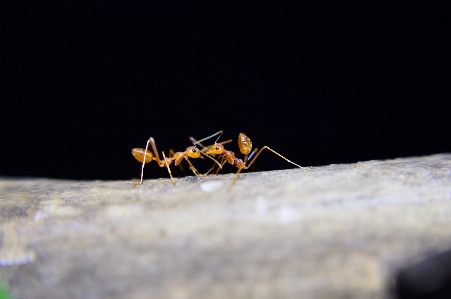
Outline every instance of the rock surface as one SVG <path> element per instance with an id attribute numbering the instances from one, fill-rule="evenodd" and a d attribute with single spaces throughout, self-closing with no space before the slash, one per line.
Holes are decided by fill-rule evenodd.
<path id="1" fill-rule="evenodd" d="M 324 166 L 311 169 L 296 169 L 242 174 L 231 192 L 226 191 L 234 175 L 222 175 L 200 179 L 193 177 L 178 179 L 175 187 L 168 179 L 148 180 L 140 187 L 134 187 L 132 181 L 73 181 L 42 179 L 0 179 L 0 279 L 15 299 L 28 298 L 383 298 L 390 297 L 394 276 L 400 268 L 451 248 L 451 153 L 433 156 Z"/>

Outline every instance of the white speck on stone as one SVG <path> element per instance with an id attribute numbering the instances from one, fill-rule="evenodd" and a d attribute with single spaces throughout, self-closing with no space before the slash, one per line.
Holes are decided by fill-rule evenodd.
<path id="1" fill-rule="evenodd" d="M 142 212 L 142 206 L 138 205 L 126 205 L 122 206 L 120 205 L 113 205 L 109 207 L 108 207 L 105 212 L 108 216 L 113 217 L 131 217 L 138 214 Z"/>
<path id="2" fill-rule="evenodd" d="M 278 218 L 279 224 L 283 225 L 287 225 L 301 220 L 301 217 L 299 213 L 293 208 L 289 206 L 281 206 L 278 213 Z"/>
<path id="3" fill-rule="evenodd" d="M 13 252 L 3 252 L 0 256 L 0 266 L 8 266 L 19 265 L 35 261 L 36 256 L 35 252 L 31 250 L 27 251 L 25 251 L 20 248 L 16 248 L 18 249 Z"/>
<path id="4" fill-rule="evenodd" d="M 59 216 L 63 217 L 68 216 L 72 216 L 77 215 L 81 213 L 81 210 L 72 206 L 60 206 L 57 205 L 49 207 L 46 210 L 50 215 L 55 216 Z"/>
<path id="5" fill-rule="evenodd" d="M 259 196 L 256 201 L 256 205 L 255 206 L 257 215 L 258 214 L 266 214 L 268 210 L 268 206 L 267 205 L 264 197 L 263 196 Z"/>
<path id="6" fill-rule="evenodd" d="M 36 222 L 43 221 L 41 220 L 45 219 L 49 217 L 47 214 L 40 211 L 36 212 L 36 213 L 34 217 L 34 221 Z"/>
<path id="7" fill-rule="evenodd" d="M 200 188 L 205 192 L 211 192 L 216 190 L 222 187 L 223 185 L 224 184 L 218 181 L 208 181 L 200 184 Z"/>
<path id="8" fill-rule="evenodd" d="M 39 221 L 51 217 L 68 217 L 77 215 L 81 213 L 81 209 L 68 205 L 64 205 L 63 201 L 59 199 L 55 200 L 46 201 L 42 206 L 41 210 L 36 213 L 34 219 L 35 221 Z"/>

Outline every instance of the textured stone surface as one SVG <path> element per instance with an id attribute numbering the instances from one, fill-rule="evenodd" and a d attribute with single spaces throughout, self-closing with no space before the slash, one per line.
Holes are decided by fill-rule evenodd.
<path id="1" fill-rule="evenodd" d="M 424 157 L 323 166 L 307 170 L 296 169 L 242 174 L 230 194 L 226 190 L 233 176 L 223 175 L 200 180 L 192 177 L 177 179 L 177 185 L 173 187 L 169 179 L 147 180 L 142 187 L 134 187 L 132 181 L 72 181 L 41 179 L 14 179 L 4 178 L 0 180 L 0 278 L 15 298 L 321 298 L 386 298 L 392 288 L 393 278 L 399 267 L 411 264 L 431 255 L 451 248 L 451 154 Z"/>

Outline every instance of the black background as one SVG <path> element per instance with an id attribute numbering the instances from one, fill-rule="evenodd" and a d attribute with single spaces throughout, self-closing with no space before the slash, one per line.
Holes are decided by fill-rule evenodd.
<path id="1" fill-rule="evenodd" d="M 188 136 L 201 138 L 223 129 L 225 133 L 222 139 L 234 138 L 228 148 L 238 152 L 236 141 L 239 131 L 249 136 L 256 147 L 267 145 L 301 165 L 310 166 L 450 152 L 450 29 L 451 1 L 301 1 L 287 2 L 248 1 L 76 2 L 1 2 L 0 13 L 1 35 L 0 176 L 30 176 L 77 179 L 128 179 L 139 177 L 140 165 L 129 153 L 133 147 L 143 147 L 150 136 L 155 138 L 160 151 L 172 148 L 179 151 L 190 145 Z M 260 156 L 256 170 L 288 168 L 293 166 L 267 151 Z M 147 167 L 146 178 L 167 177 L 167 171 L 151 164 Z M 208 169 L 210 163 L 194 160 L 194 164 L 201 170 Z M 235 171 L 231 166 L 224 171 Z"/>

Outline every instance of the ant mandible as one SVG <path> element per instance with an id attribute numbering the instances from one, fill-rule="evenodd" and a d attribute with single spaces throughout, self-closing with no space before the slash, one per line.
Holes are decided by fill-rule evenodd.
<path id="1" fill-rule="evenodd" d="M 210 155 L 221 155 L 222 160 L 221 162 L 223 166 L 226 162 L 238 168 L 233 181 L 231 185 L 229 186 L 228 191 L 230 191 L 235 183 L 242 169 L 249 169 L 263 150 L 267 149 L 285 160 L 290 163 L 300 168 L 304 168 L 299 165 L 293 162 L 288 159 L 267 146 L 262 147 L 258 152 L 257 148 L 252 152 L 252 143 L 249 137 L 242 133 L 239 134 L 238 139 L 238 144 L 240 151 L 244 155 L 244 160 L 240 159 L 236 157 L 234 152 L 225 150 L 224 146 L 216 141 L 221 137 L 223 131 L 221 130 L 216 134 L 220 134 L 214 144 L 205 150 L 205 154 Z M 200 143 L 197 141 L 192 143 L 196 144 Z M 194 140 L 192 137 L 191 139 L 193 142 Z M 253 155 L 255 157 L 252 159 Z M 249 160 L 251 162 L 248 164 Z"/>

